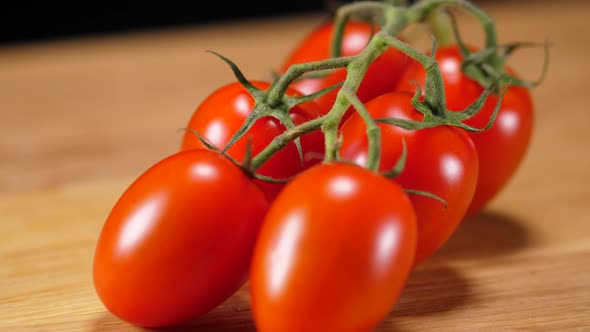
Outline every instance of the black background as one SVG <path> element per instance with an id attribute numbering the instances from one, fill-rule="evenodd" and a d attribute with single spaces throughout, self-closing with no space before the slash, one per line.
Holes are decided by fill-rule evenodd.
<path id="1" fill-rule="evenodd" d="M 51 39 L 92 35 L 154 28 L 206 23 L 216 21 L 295 14 L 315 11 L 325 11 L 330 0 L 284 0 L 269 2 L 242 0 L 234 2 L 218 1 L 163 1 L 122 1 L 116 2 L 94 1 L 83 1 L 74 2 L 50 1 L 0 1 L 0 44 L 11 44 Z"/>
<path id="2" fill-rule="evenodd" d="M 278 0 L 270 1 L 240 0 L 233 2 L 218 0 L 167 0 L 153 1 L 149 0 L 109 1 L 91 1 L 39 0 L 35 1 L 27 0 L 14 1 L 0 0 L 0 46 L 36 41 L 104 34 L 110 34 L 120 32 L 183 26 L 239 19 L 249 19 L 314 12 L 330 13 L 338 5 L 360 0 Z M 487 0 L 471 0 L 477 5 Z M 408 0 L 409 4 L 418 0 Z"/>

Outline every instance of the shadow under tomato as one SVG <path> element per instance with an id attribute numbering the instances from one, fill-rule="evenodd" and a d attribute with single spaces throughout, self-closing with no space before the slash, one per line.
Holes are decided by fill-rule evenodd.
<path id="1" fill-rule="evenodd" d="M 526 228 L 524 222 L 516 217 L 493 211 L 487 211 L 475 216 L 464 220 L 453 235 L 440 250 L 424 262 L 427 266 L 429 263 L 462 260 L 479 260 L 488 258 L 492 258 L 513 253 L 523 249 L 531 244 L 531 238 L 530 234 L 531 230 Z"/>
<path id="2" fill-rule="evenodd" d="M 242 332 L 257 332 L 253 321 L 250 308 L 248 290 L 246 285 L 223 303 L 213 310 L 199 318 L 181 326 L 158 329 L 151 329 L 146 331 L 163 332 L 225 332 L 229 331 Z"/>
<path id="3" fill-rule="evenodd" d="M 416 316 L 440 313 L 454 310 L 467 304 L 474 301 L 474 296 L 469 281 L 462 275 L 458 269 L 448 266 L 438 266 L 433 268 L 427 267 L 419 267 L 414 270 L 410 276 L 401 296 L 391 313 L 390 318 L 395 321 L 396 317 L 405 316 Z"/>
<path id="4" fill-rule="evenodd" d="M 118 331 L 125 332 L 129 331 L 138 332 L 223 332 L 231 331 L 240 332 L 256 332 L 253 320 L 252 321 L 247 290 L 245 286 L 226 301 L 210 312 L 186 324 L 171 327 L 157 328 L 143 328 L 134 326 L 119 319 L 110 313 L 106 312 L 100 317 L 93 321 L 91 331 L 100 332 L 110 332 Z"/>
<path id="5" fill-rule="evenodd" d="M 442 248 L 413 271 L 400 299 L 390 314 L 375 331 L 399 331 L 403 326 L 404 317 L 428 315 L 451 311 L 475 301 L 469 282 L 456 268 L 446 265 L 445 262 L 468 261 L 494 258 L 516 252 L 525 248 L 531 244 L 531 230 L 526 228 L 523 221 L 513 216 L 491 211 L 487 211 L 465 220 Z M 205 315 L 183 326 L 158 329 L 140 329 L 123 322 L 108 313 L 94 322 L 92 331 L 107 332 L 112 331 L 213 332 L 235 331 L 240 332 L 255 332 L 256 330 L 251 314 L 247 287 L 246 285 L 224 303 Z"/>
<path id="6" fill-rule="evenodd" d="M 110 313 L 105 311 L 101 316 L 93 320 L 91 323 L 90 331 L 95 332 L 135 332 L 146 331 L 139 327 L 134 326 L 128 323 L 121 320 L 115 316 Z"/>

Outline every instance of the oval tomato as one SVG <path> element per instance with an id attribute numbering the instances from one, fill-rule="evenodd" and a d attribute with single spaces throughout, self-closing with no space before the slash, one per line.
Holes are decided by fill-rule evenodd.
<path id="1" fill-rule="evenodd" d="M 395 88 L 404 70 L 411 60 L 402 52 L 393 48 L 389 48 L 370 65 L 359 87 L 357 94 L 360 100 L 365 102 L 383 93 L 390 91 Z M 302 39 L 285 60 L 280 69 L 284 73 L 291 65 L 301 63 L 326 59 L 330 58 L 331 52 L 331 45 L 334 29 L 334 21 L 328 21 L 318 26 Z M 361 53 L 369 41 L 373 33 L 377 31 L 378 27 L 372 28 L 370 24 L 362 21 L 348 21 L 344 29 L 341 52 L 342 56 L 352 56 Z M 310 94 L 344 81 L 346 77 L 346 68 L 341 68 L 321 78 L 304 78 L 293 81 L 292 86 L 305 94 Z M 328 113 L 334 102 L 339 89 L 335 89 L 315 100 L 319 104 L 321 114 Z M 352 113 L 352 108 L 345 115 L 344 120 Z"/>
<path id="2" fill-rule="evenodd" d="M 405 169 L 393 180 L 405 188 L 430 192 L 447 201 L 448 207 L 433 198 L 417 195 L 410 196 L 417 218 L 418 236 L 416 249 L 415 266 L 430 256 L 445 243 L 461 222 L 473 197 L 477 182 L 478 172 L 478 159 L 474 144 L 463 131 L 453 127 L 443 126 L 418 130 L 406 130 L 396 126 L 380 123 L 381 133 L 381 154 L 380 171 L 391 169 L 399 159 L 403 150 L 402 139 L 407 143 L 407 152 Z M 376 98 L 365 104 L 368 111 L 375 118 L 393 117 L 421 122 L 423 115 L 415 110 L 411 104 L 412 94 L 390 92 Z M 365 123 L 356 112 L 341 127 L 342 144 L 340 151 L 341 157 L 364 166 L 368 155 L 368 142 Z"/>
<path id="3" fill-rule="evenodd" d="M 534 117 L 533 110 L 533 105 L 529 90 L 519 86 L 511 86 L 507 90 L 494 123 L 491 128 L 483 132 L 468 132 L 475 145 L 478 152 L 480 168 L 477 188 L 467 215 L 474 215 L 483 209 L 507 184 L 516 172 L 523 160 L 528 148 L 532 134 Z M 462 57 L 456 45 L 437 49 L 435 59 L 439 64 L 445 88 L 447 107 L 453 111 L 463 110 L 479 97 L 484 90 L 476 81 L 463 74 L 461 70 Z M 413 63 L 407 69 L 396 90 L 413 92 L 416 88 L 412 81 L 418 82 L 423 87 L 425 80 L 425 73 L 420 63 Z M 481 111 L 465 123 L 474 127 L 481 128 L 486 125 L 498 100 L 497 96 L 490 95 Z M 507 72 L 514 73 L 513 69 L 506 67 Z"/>
<path id="4" fill-rule="evenodd" d="M 205 313 L 217 306 L 239 289 L 247 281 L 251 255 L 260 226 L 269 204 L 263 192 L 234 164 L 226 158 L 215 152 L 203 149 L 177 153 L 158 162 L 136 179 L 117 201 L 105 222 L 96 246 L 93 269 L 94 285 L 100 299 L 106 308 L 121 319 L 140 326 L 149 327 L 158 327 L 181 324 Z"/>
<path id="5" fill-rule="evenodd" d="M 213 145 L 219 148 L 224 148 L 235 132 L 237 132 L 253 109 L 255 100 L 239 82 L 234 82 L 219 88 L 206 98 L 197 108 L 190 119 L 187 127 L 196 131 Z M 324 152 L 324 141 L 322 132 L 318 130 L 302 136 L 300 140 L 304 157 L 304 163 L 300 163 L 300 157 L 296 146 L 293 141 L 276 153 L 258 170 L 259 174 L 279 179 L 291 177 L 308 168 L 320 162 Z M 253 127 L 239 140 L 228 149 L 227 154 L 241 162 L 246 154 L 248 141 L 250 140 L 253 156 L 262 151 L 277 136 L 286 130 L 285 126 L 276 119 L 271 117 L 265 117 L 256 121 Z M 290 111 L 290 117 L 295 124 L 300 124 L 318 116 L 317 106 L 311 101 L 294 107 Z M 194 133 L 187 131 L 184 135 L 181 146 L 181 150 L 187 150 L 205 147 Z M 273 183 L 255 180 L 263 189 L 271 200 L 283 189 L 284 183 Z M 250 82 L 262 90 L 269 89 L 270 83 L 261 81 Z M 287 90 L 287 95 L 300 97 L 301 93 L 291 88 Z"/>
<path id="6" fill-rule="evenodd" d="M 259 332 L 372 331 L 389 312 L 401 293 L 411 269 L 415 250 L 416 230 L 414 211 L 407 196 L 398 185 L 375 173 L 355 165 L 334 163 L 318 165 L 304 172 L 289 183 L 273 203 L 263 223 L 253 256 L 249 286 L 255 323 Z"/>

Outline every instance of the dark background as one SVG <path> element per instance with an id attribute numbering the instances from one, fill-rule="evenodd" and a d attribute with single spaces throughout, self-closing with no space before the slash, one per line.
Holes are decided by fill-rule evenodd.
<path id="1" fill-rule="evenodd" d="M 337 6 L 354 0 L 284 0 L 266 1 L 240 0 L 233 2 L 218 0 L 200 0 L 120 1 L 67 1 L 63 0 L 45 1 L 39 0 L 35 1 L 27 0 L 13 1 L 5 0 L 0 2 L 0 46 L 28 42 L 122 32 L 201 24 L 239 19 L 251 19 L 275 16 L 321 12 L 330 13 Z M 476 4 L 487 0 L 471 0 Z M 407 0 L 411 4 L 417 0 Z"/>
<path id="2" fill-rule="evenodd" d="M 216 21 L 284 15 L 326 10 L 331 1 L 327 0 L 308 0 L 263 2 L 250 0 L 233 2 L 219 1 L 122 1 L 117 2 L 93 1 L 68 2 L 64 1 L 28 1 L 0 1 L 0 44 L 10 44 L 60 38 L 65 38 L 154 28 L 206 23 Z"/>

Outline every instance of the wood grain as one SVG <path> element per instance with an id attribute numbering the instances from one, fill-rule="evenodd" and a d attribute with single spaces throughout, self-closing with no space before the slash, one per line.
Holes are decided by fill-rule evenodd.
<path id="1" fill-rule="evenodd" d="M 233 80 L 228 67 L 204 50 L 213 49 L 235 60 L 249 78 L 267 78 L 291 45 L 324 18 L 323 14 L 192 27 L 179 30 L 155 31 L 80 40 L 68 40 L 0 48 L 0 307 L 0 331 L 140 331 L 109 314 L 96 297 L 91 283 L 91 265 L 95 241 L 109 209 L 131 180 L 151 164 L 176 150 L 180 137 L 176 129 L 184 126 L 198 102 L 219 85 Z M 465 221 L 446 246 L 413 273 L 399 302 L 377 331 L 590 331 L 590 156 L 588 152 L 590 115 L 585 100 L 590 68 L 586 55 L 590 50 L 590 40 L 583 34 L 590 30 L 587 16 L 590 6 L 587 1 L 501 1 L 486 3 L 484 8 L 496 19 L 501 42 L 549 39 L 552 43 L 550 71 L 545 82 L 533 91 L 537 113 L 534 141 L 524 163 L 514 179 L 481 216 Z M 186 327 L 169 331 L 254 331 L 246 286 L 220 307 Z M 524 50 L 510 61 L 525 77 L 535 77 L 541 68 L 541 49 Z M 478 41 L 479 33 L 473 19 L 460 17 L 466 39 Z"/>

